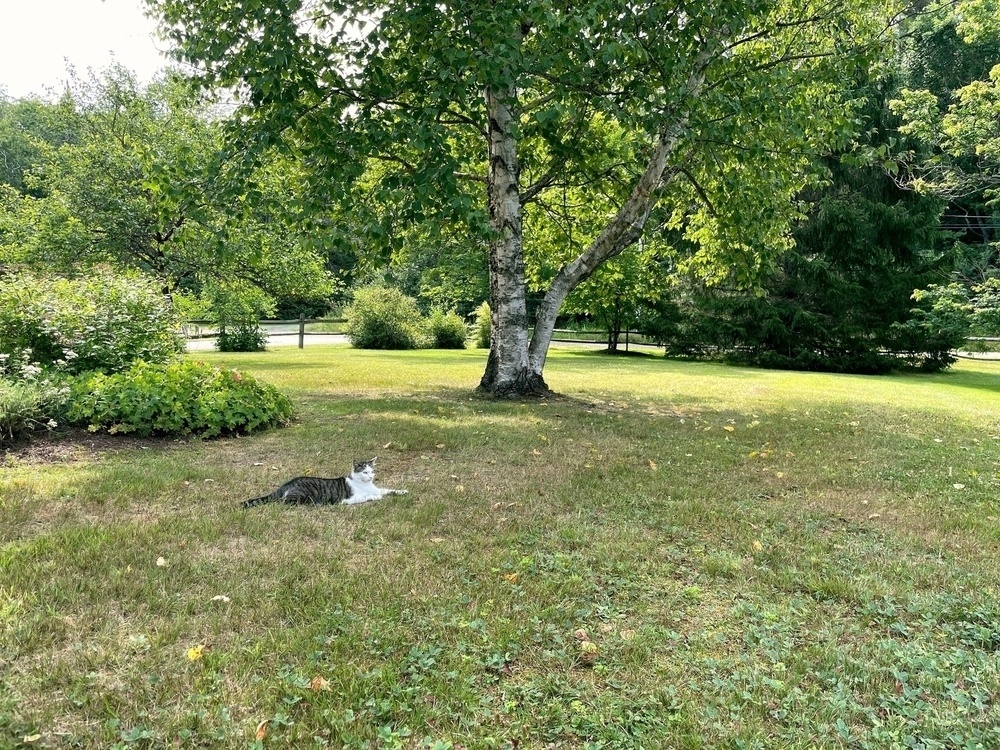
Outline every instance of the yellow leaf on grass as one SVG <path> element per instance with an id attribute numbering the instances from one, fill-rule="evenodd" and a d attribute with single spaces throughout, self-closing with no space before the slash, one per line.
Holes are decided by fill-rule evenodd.
<path id="1" fill-rule="evenodd" d="M 187 649 L 187 657 L 189 661 L 196 661 L 202 658 L 204 655 L 206 647 L 202 643 Z"/>
<path id="2" fill-rule="evenodd" d="M 731 425 L 727 425 L 723 428 L 728 432 L 734 432 L 735 428 L 735 427 Z"/>
<path id="3" fill-rule="evenodd" d="M 517 583 L 519 580 L 519 574 L 515 572 L 516 573 L 510 573 L 503 576 L 504 580 L 510 583 Z"/>
<path id="4" fill-rule="evenodd" d="M 268 720 L 264 720 L 259 722 L 256 728 L 255 734 L 255 738 L 259 741 L 264 739 L 267 734 L 268 724 Z"/>
<path id="5" fill-rule="evenodd" d="M 533 455 L 540 456 L 544 454 L 536 448 L 532 450 Z"/>
<path id="6" fill-rule="evenodd" d="M 26 744 L 30 744 L 36 742 L 40 740 L 42 736 L 41 734 L 36 734 L 32 735 L 27 735 L 22 738 L 22 742 Z"/>
<path id="7" fill-rule="evenodd" d="M 658 467 L 656 463 L 656 462 L 649 458 L 648 462 L 649 466 L 652 471 L 656 471 Z"/>
<path id="8" fill-rule="evenodd" d="M 312 691 L 329 690 L 329 682 L 324 677 L 317 675 L 310 681 L 309 686 Z"/>
<path id="9" fill-rule="evenodd" d="M 755 552 L 760 552 L 764 549 L 762 543 L 758 540 L 754 540 L 752 543 L 752 547 Z"/>

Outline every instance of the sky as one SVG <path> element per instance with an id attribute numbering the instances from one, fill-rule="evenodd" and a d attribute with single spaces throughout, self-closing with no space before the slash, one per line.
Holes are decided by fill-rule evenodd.
<path id="1" fill-rule="evenodd" d="M 0 89 L 10 98 L 20 98 L 34 94 L 47 98 L 57 96 L 67 78 L 67 61 L 84 77 L 88 68 L 98 71 L 116 61 L 134 72 L 142 82 L 147 82 L 169 62 L 160 52 L 167 49 L 166 43 L 154 38 L 155 23 L 143 15 L 144 4 L 140 0 L 0 0 Z"/>

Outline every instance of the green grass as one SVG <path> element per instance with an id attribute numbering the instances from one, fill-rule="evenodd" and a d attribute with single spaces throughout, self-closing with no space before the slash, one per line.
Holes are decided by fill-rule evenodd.
<path id="1" fill-rule="evenodd" d="M 0 478 L 0 747 L 671 748 L 987 748 L 1000 746 L 1000 565 L 1000 363 L 962 362 L 947 375 L 873 378 L 754 370 L 643 357 L 613 358 L 568 348 L 552 351 L 545 377 L 561 397 L 538 403 L 492 403 L 472 395 L 485 363 L 484 351 L 361 352 L 340 345 L 249 354 L 200 354 L 198 358 L 240 367 L 285 390 L 297 404 L 295 425 L 251 437 L 164 444 L 60 464 L 9 463 Z M 377 453 L 380 485 L 410 489 L 410 495 L 360 507 L 237 509 L 237 503 L 299 473 L 333 475 Z"/>

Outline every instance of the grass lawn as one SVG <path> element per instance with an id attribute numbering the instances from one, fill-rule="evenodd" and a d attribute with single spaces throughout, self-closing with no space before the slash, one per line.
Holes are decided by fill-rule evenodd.
<path id="1" fill-rule="evenodd" d="M 95 456 L 83 449 L 55 461 L 10 458 L 0 471 L 0 748 L 509 748 L 1000 748 L 1000 363 L 962 362 L 948 374 L 869 377 L 762 371 L 644 357 L 612 358 L 572 348 L 552 351 L 545 378 L 562 397 L 541 403 L 494 403 L 472 397 L 486 360 L 483 351 L 364 353 L 341 345 L 250 354 L 199 354 L 200 359 L 239 367 L 283 388 L 298 406 L 295 425 L 259 435 L 205 442 L 151 441 Z M 336 475 L 377 453 L 380 484 L 411 492 L 362 507 L 237 507 L 296 474 Z"/>

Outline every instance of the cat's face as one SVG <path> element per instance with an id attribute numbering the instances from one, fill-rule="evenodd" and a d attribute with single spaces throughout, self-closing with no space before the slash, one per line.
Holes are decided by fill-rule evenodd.
<path id="1" fill-rule="evenodd" d="M 353 475 L 356 480 L 367 482 L 371 482 L 374 477 L 374 465 L 377 458 L 373 458 L 369 460 L 355 461 L 353 468 Z"/>

